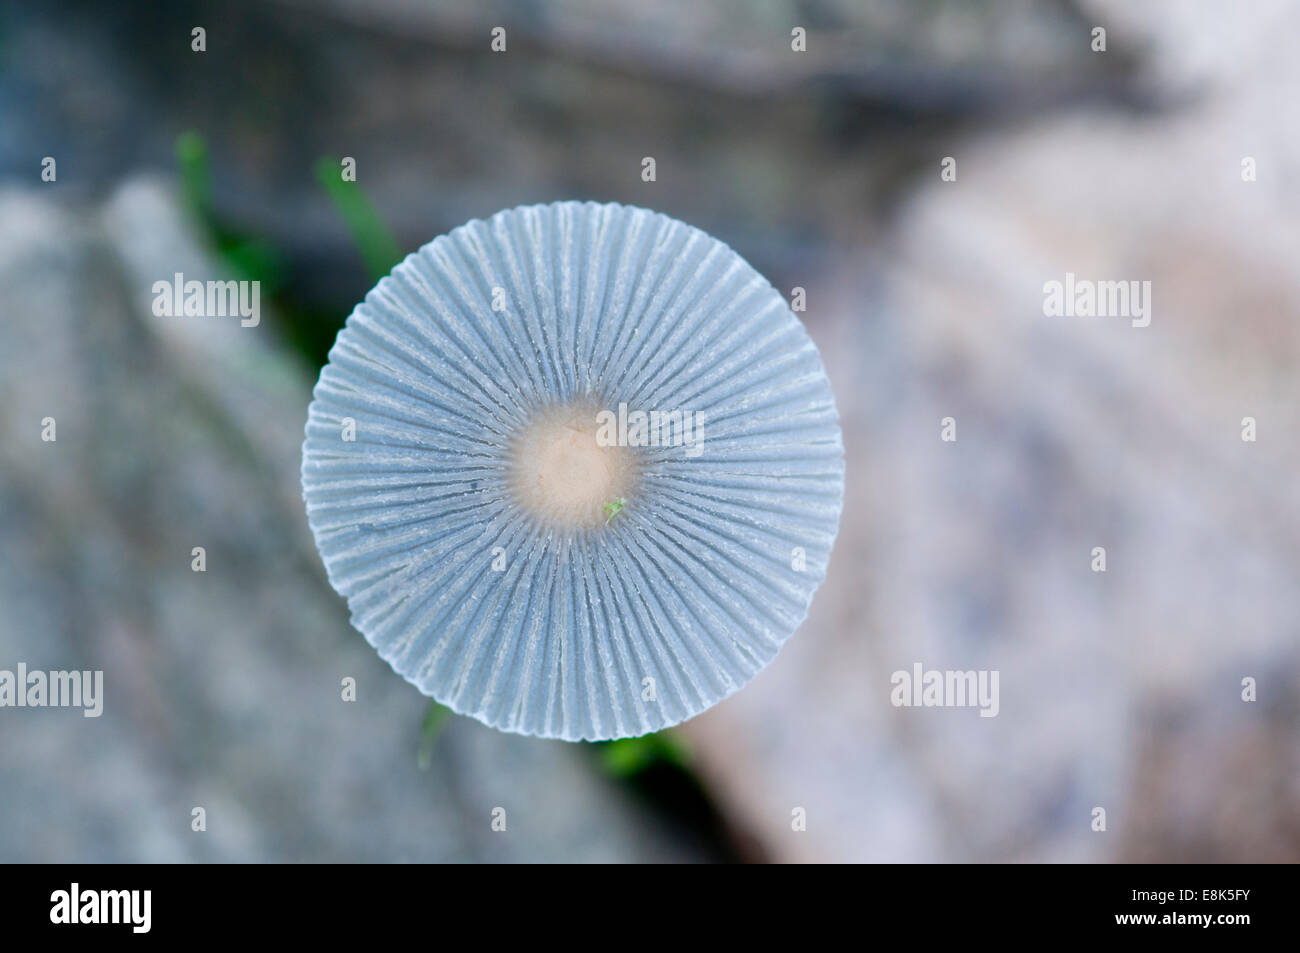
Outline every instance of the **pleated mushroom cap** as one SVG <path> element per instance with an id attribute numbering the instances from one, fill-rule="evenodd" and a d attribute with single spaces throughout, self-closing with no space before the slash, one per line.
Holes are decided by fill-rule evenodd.
<path id="1" fill-rule="evenodd" d="M 513 209 L 459 227 L 408 256 L 359 303 L 341 331 L 314 390 L 303 451 L 302 480 L 308 518 L 331 583 L 348 601 L 354 625 L 396 671 L 438 702 L 501 730 L 569 740 L 628 737 L 668 727 L 703 711 L 738 689 L 764 667 L 803 621 L 829 561 L 843 498 L 843 450 L 833 395 L 815 347 L 781 295 L 734 251 L 701 231 L 660 214 L 628 206 L 569 202 Z"/>

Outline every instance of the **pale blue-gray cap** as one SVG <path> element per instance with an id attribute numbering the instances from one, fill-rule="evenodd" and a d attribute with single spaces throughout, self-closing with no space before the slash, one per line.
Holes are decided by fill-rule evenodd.
<path id="1" fill-rule="evenodd" d="M 332 585 L 347 598 L 354 625 L 397 672 L 440 703 L 505 731 L 571 740 L 635 736 L 674 725 L 718 703 L 762 670 L 802 622 L 826 571 L 842 504 L 844 467 L 841 435 L 832 393 L 816 348 L 780 293 L 727 245 L 680 221 L 638 207 L 567 202 L 508 210 L 457 228 L 408 256 L 357 305 L 331 351 L 309 410 L 301 471 L 308 518 Z M 676 447 L 637 447 L 637 494 L 605 524 L 564 529 L 535 519 L 511 492 L 511 441 L 545 407 L 583 402 L 698 413 L 707 436 L 695 457 Z"/>

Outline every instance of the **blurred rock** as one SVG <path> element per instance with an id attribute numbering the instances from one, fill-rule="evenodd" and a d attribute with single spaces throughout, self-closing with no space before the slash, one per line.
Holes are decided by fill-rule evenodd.
<path id="1" fill-rule="evenodd" d="M 832 262 L 809 288 L 809 319 L 840 401 L 848 457 L 847 506 L 829 577 L 803 629 L 748 689 L 686 726 L 707 772 L 775 856 L 793 860 L 1259 861 L 1300 859 L 1300 658 L 1300 493 L 1296 407 L 1300 405 L 1300 198 L 1293 186 L 1300 161 L 1300 130 L 1269 115 L 1300 82 L 1300 10 L 1217 5 L 1237 64 L 1181 109 L 1141 120 L 1091 110 L 988 131 L 952 146 L 958 181 L 924 181 L 900 205 L 893 233 L 850 265 Z M 1001 714 L 891 707 L 889 674 L 920 661 L 928 668 L 1001 671 Z M 1069 272 L 1083 278 L 1152 281 L 1153 320 L 1143 329 L 1125 319 L 1044 317 L 1043 284 Z M 1165 44 L 1161 69 L 1175 77 L 1179 46 Z M 940 418 L 956 418 L 958 442 L 940 442 Z M 1260 702 L 1242 702 L 1242 678 L 1258 678 Z M 808 809 L 808 832 L 790 831 L 792 807 Z M 1107 548 L 1107 573 L 1091 572 L 1091 547 Z M 1241 419 L 1257 418 L 1259 442 L 1242 442 Z M 1241 157 L 1256 157 L 1260 180 L 1243 182 Z M 1091 832 L 1091 810 L 1106 808 L 1108 832 Z"/>
<path id="2" fill-rule="evenodd" d="M 277 347 L 266 324 L 242 329 L 237 318 L 153 317 L 151 285 L 180 271 L 189 279 L 222 278 L 195 246 L 169 197 L 157 184 L 131 181 L 100 212 L 55 200 L 56 190 L 0 190 L 0 284 L 6 295 L 5 345 L 0 352 L 0 592 L 0 668 L 103 669 L 106 699 L 102 717 L 85 719 L 79 709 L 0 709 L 0 859 L 6 862 L 691 860 L 709 857 L 601 777 L 584 747 L 507 736 L 453 716 L 437 740 L 430 770 L 419 771 L 416 757 L 426 699 L 387 667 L 348 623 L 345 603 L 329 588 L 307 530 L 296 478 L 311 375 Z M 41 419 L 56 418 L 57 441 L 41 442 Z M 491 832 L 491 811 L 506 808 L 507 832 Z M 194 806 L 205 807 L 207 831 L 190 831 Z M 342 701 L 341 679 L 356 678 L 357 701 Z M 206 572 L 191 571 L 194 546 L 206 548 Z"/>
<path id="3" fill-rule="evenodd" d="M 270 240 L 288 260 L 289 292 L 303 306 L 339 309 L 357 301 L 370 286 L 348 235 L 311 174 L 320 156 L 352 156 L 360 182 L 408 252 L 469 219 L 517 205 L 566 199 L 611 200 L 652 207 L 732 241 L 764 273 L 810 260 L 841 242 L 860 242 L 877 219 L 861 209 L 888 209 L 905 169 L 938 157 L 953 127 L 993 115 L 1026 115 L 1064 102 L 1132 100 L 1122 37 L 1102 61 L 1087 48 L 1087 24 L 1067 0 L 1007 0 L 974 6 L 964 0 L 804 3 L 591 2 L 352 0 L 258 2 L 226 0 L 147 6 L 56 0 L 0 12 L 9 60 L 0 78 L 0 169 L 34 183 L 41 155 L 57 155 L 67 187 L 104 192 L 138 169 L 172 172 L 177 135 L 194 130 L 211 145 L 216 211 L 228 226 Z M 508 27 L 507 52 L 490 52 L 491 28 Z M 197 24 L 207 29 L 207 52 L 190 50 L 190 30 Z M 791 51 L 791 29 L 808 29 L 808 52 Z M 657 181 L 641 181 L 641 160 L 656 157 Z"/>

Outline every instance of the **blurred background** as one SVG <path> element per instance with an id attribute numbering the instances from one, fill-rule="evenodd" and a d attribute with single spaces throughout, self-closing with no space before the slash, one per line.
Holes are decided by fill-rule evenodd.
<path id="1" fill-rule="evenodd" d="M 0 9 L 0 669 L 103 669 L 106 711 L 0 709 L 0 861 L 1300 861 L 1300 392 L 1300 6 L 1285 1 L 1071 0 L 714 0 L 439 0 L 275 0 L 131 5 L 53 1 Z M 848 470 L 844 517 L 829 576 L 800 632 L 744 691 L 675 730 L 613 745 L 576 745 L 506 736 L 432 706 L 369 649 L 325 579 L 300 503 L 299 454 L 311 385 L 345 316 L 395 259 L 467 220 L 516 205 L 563 199 L 631 202 L 676 216 L 728 242 L 787 295 L 799 286 L 842 413 Z M 261 281 L 262 323 L 152 315 L 152 284 L 175 274 Z M 890 673 L 925 667 L 1000 671 L 1000 714 L 890 706 Z M 1152 323 L 1043 316 L 1043 284 L 1065 276 L 1152 281 Z M 341 156 L 356 159 L 356 185 L 338 181 Z M 508 832 L 490 830 L 493 807 L 508 808 Z M 940 441 L 940 418 L 952 416 L 958 441 Z M 1107 548 L 1107 572 L 1092 571 L 1094 546 Z M 206 572 L 191 571 L 193 547 L 206 548 Z M 41 441 L 44 417 L 57 419 L 57 441 Z M 1257 441 L 1241 440 L 1245 416 L 1257 419 Z"/>

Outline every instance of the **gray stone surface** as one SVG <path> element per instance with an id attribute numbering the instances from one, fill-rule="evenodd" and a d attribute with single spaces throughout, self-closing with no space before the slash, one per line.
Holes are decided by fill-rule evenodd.
<path id="1" fill-rule="evenodd" d="M 362 184 L 407 251 L 467 220 L 521 204 L 580 198 L 647 205 L 725 238 L 744 237 L 747 255 L 760 271 L 795 266 L 877 227 L 909 165 L 930 159 L 958 124 L 1080 101 L 1128 102 L 1130 53 L 1118 34 L 1104 63 L 1079 45 L 1088 25 L 1069 0 L 818 3 L 566 1 L 562 3 L 395 0 L 226 0 L 150 7 L 55 0 L 2 13 L 8 69 L 0 77 L 0 170 L 33 175 L 42 154 L 60 155 L 67 187 L 107 191 L 140 168 L 171 173 L 177 134 L 196 130 L 211 146 L 215 203 L 225 223 L 274 242 L 291 263 L 290 280 L 299 299 L 328 307 L 359 298 L 369 286 L 347 232 L 310 174 L 320 155 L 352 155 Z M 790 51 L 790 29 L 800 23 L 810 31 L 808 53 Z M 188 34 L 196 23 L 208 29 L 208 52 L 191 53 Z M 490 29 L 508 24 L 507 53 L 489 53 Z M 640 180 L 641 158 L 656 156 L 659 176 L 651 187 Z"/>
<path id="2" fill-rule="evenodd" d="M 0 861 L 683 860 L 701 855 L 599 773 L 587 749 L 499 734 L 460 717 L 447 722 L 427 772 L 416 767 L 424 698 L 390 670 L 349 626 L 345 603 L 328 587 L 306 527 L 296 476 L 311 373 L 278 349 L 266 324 L 242 329 L 236 319 L 153 317 L 151 286 L 178 271 L 198 280 L 220 277 L 194 242 L 162 185 L 132 180 L 99 211 L 65 199 L 53 188 L 0 190 L 0 277 L 5 313 L 0 369 L 0 668 L 103 669 L 107 701 L 99 719 L 66 709 L 0 709 Z M 339 683 L 346 675 L 357 679 L 357 702 L 343 702 Z M 40 420 L 57 419 L 57 441 L 42 443 Z M 491 811 L 506 807 L 507 832 L 490 830 Z M 194 546 L 206 547 L 207 572 L 190 569 Z M 194 806 L 206 808 L 207 832 L 190 830 Z"/>
<path id="3" fill-rule="evenodd" d="M 888 237 L 828 268 L 809 288 L 810 320 L 840 401 L 848 460 L 845 515 L 827 583 L 806 626 L 749 689 L 687 726 L 711 778 L 777 857 L 806 860 L 1296 860 L 1300 855 L 1300 500 L 1294 477 L 1300 469 L 1300 291 L 1296 124 L 1276 121 L 1297 81 L 1297 10 L 1262 6 L 1227 18 L 1231 68 L 1181 69 L 1176 60 L 1200 49 L 1163 40 L 1149 16 L 1158 56 L 1148 81 L 1185 91 L 1192 75 L 1209 84 L 1181 109 L 1142 120 L 1091 111 L 994 129 L 951 144 L 959 180 L 922 182 L 910 192 Z M 918 660 L 930 668 L 1001 670 L 1001 714 L 988 720 L 967 711 L 893 709 L 888 677 Z M 1069 270 L 1084 278 L 1151 279 L 1154 310 L 1150 328 L 1117 319 L 1045 318 L 1042 285 Z M 1205 10 L 1185 18 L 1169 11 L 1182 36 L 1205 23 Z M 808 809 L 808 833 L 790 832 L 791 807 Z M 1256 156 L 1260 181 L 1242 182 L 1240 158 Z M 940 418 L 957 418 L 957 443 L 939 441 Z M 1107 547 L 1107 574 L 1090 571 L 1092 546 Z M 1258 678 L 1259 702 L 1241 701 L 1241 678 Z M 1258 419 L 1258 443 L 1241 441 L 1242 417 Z M 1108 832 L 1089 829 L 1094 806 L 1107 808 Z"/>

